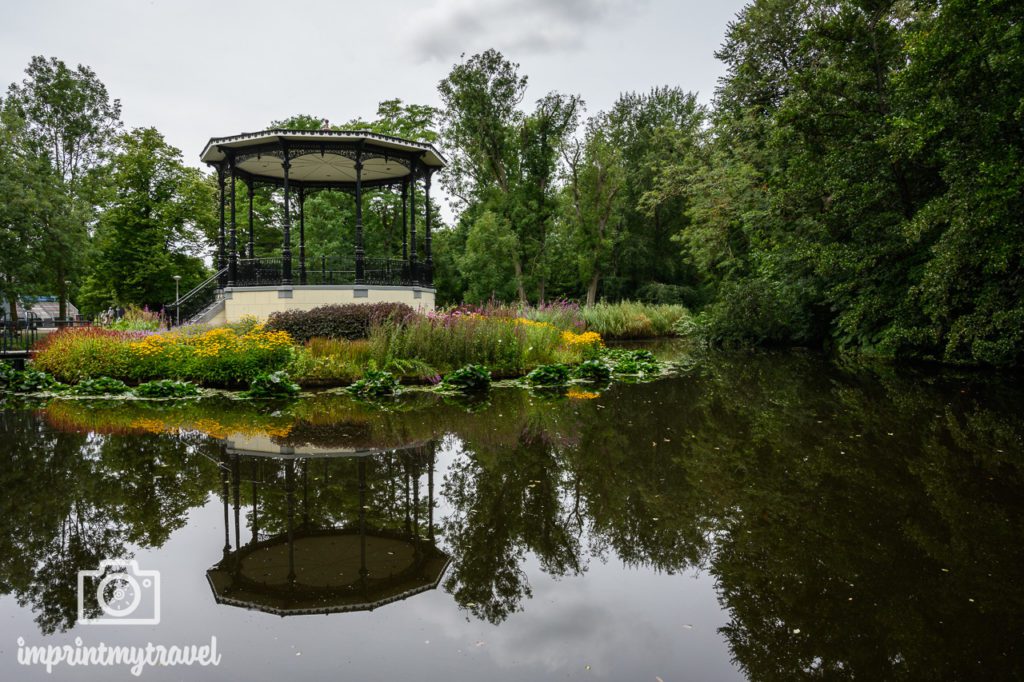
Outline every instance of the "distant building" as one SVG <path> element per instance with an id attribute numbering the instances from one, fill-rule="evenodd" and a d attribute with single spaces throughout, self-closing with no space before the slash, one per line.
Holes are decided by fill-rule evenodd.
<path id="1" fill-rule="evenodd" d="M 19 319 L 35 317 L 44 324 L 53 322 L 59 318 L 60 299 L 55 296 L 37 296 L 35 297 L 22 297 L 18 304 L 18 315 Z M 2 305 L 0 309 L 0 320 L 5 320 L 9 317 L 10 306 L 8 300 L 0 298 Z M 67 315 L 71 318 L 78 318 L 79 310 L 71 302 L 67 300 Z"/>

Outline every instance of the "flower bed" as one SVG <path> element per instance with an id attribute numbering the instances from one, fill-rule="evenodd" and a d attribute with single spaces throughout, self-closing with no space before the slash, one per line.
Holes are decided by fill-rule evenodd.
<path id="1" fill-rule="evenodd" d="M 160 334 L 141 332 L 121 332 L 92 328 L 67 329 L 54 333 L 39 346 L 34 361 L 35 366 L 62 381 L 73 382 L 104 376 L 131 382 L 168 378 L 189 380 L 208 385 L 236 385 L 248 383 L 258 375 L 285 369 L 294 356 L 294 342 L 286 332 L 265 330 L 257 326 L 247 332 L 239 333 L 228 327 L 209 329 L 185 329 Z"/>

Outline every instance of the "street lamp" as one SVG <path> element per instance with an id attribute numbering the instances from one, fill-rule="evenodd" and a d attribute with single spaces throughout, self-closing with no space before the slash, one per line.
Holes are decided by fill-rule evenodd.
<path id="1" fill-rule="evenodd" d="M 65 300 L 66 306 L 65 315 L 65 319 L 69 321 L 71 320 L 70 308 L 71 306 L 70 297 L 70 293 L 69 289 L 72 283 L 69 279 L 64 281 L 65 289 Z"/>
<path id="2" fill-rule="evenodd" d="M 175 281 L 176 296 L 175 300 L 176 318 L 176 326 L 180 326 L 180 301 L 179 288 L 181 277 L 180 275 L 174 275 L 173 278 Z"/>

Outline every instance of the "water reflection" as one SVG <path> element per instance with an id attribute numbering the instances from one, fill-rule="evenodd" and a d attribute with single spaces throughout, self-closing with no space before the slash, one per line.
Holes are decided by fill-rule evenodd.
<path id="1" fill-rule="evenodd" d="M 434 444 L 415 445 L 397 450 L 380 452 L 298 447 L 307 456 L 279 455 L 279 449 L 297 450 L 248 437 L 241 451 L 237 440 L 225 440 L 221 465 L 225 544 L 221 561 L 206 573 L 217 602 L 281 615 L 322 614 L 375 609 L 437 587 L 450 557 L 435 546 L 434 527 Z M 243 541 L 243 524 L 249 539 Z"/>
<path id="2" fill-rule="evenodd" d="M 187 512 L 212 496 L 224 507 L 224 555 L 208 574 L 217 601 L 278 613 L 363 609 L 440 584 L 464 615 L 481 622 L 504 624 L 521 612 L 556 608 L 530 599 L 537 580 L 586 575 L 596 561 L 651 576 L 697 570 L 710 579 L 727 622 L 721 631 L 734 665 L 750 679 L 1010 679 L 1024 677 L 1024 508 L 1022 391 L 1015 381 L 970 374 L 915 374 L 834 367 L 813 356 L 771 355 L 705 358 L 684 376 L 654 383 L 614 387 L 597 396 L 540 398 L 515 390 L 493 391 L 488 402 L 469 406 L 427 395 L 381 410 L 329 395 L 289 405 L 256 407 L 243 403 L 120 406 L 65 402 L 37 412 L 0 411 L 5 499 L 0 531 L 0 588 L 34 611 L 43 633 L 67 628 L 74 614 L 74 574 L 104 558 L 129 557 L 135 547 L 159 547 L 186 522 Z M 652 628 L 667 623 L 666 614 L 650 613 Z M 331 626 L 347 627 L 341 614 Z"/>

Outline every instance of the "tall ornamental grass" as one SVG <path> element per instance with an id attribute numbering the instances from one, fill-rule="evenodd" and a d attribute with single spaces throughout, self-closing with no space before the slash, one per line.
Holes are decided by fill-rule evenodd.
<path id="1" fill-rule="evenodd" d="M 312 338 L 298 350 L 290 371 L 293 376 L 307 384 L 330 384 L 338 382 L 350 383 L 360 378 L 371 361 L 378 362 L 371 353 L 369 341 L 363 339 L 359 340 Z"/>
<path id="2" fill-rule="evenodd" d="M 416 318 L 402 325 L 382 324 L 371 329 L 369 341 L 370 354 L 382 366 L 402 360 L 423 363 L 439 373 L 445 373 L 469 364 L 485 365 L 497 376 L 518 376 L 539 365 L 560 362 L 579 361 L 581 350 L 563 343 L 561 330 L 551 325 L 518 318 L 490 317 L 479 315 L 446 315 L 442 314 Z"/>
<path id="3" fill-rule="evenodd" d="M 607 339 L 631 339 L 652 338 L 673 335 L 675 326 L 681 321 L 689 317 L 687 309 L 681 305 L 659 305 L 626 301 L 614 303 L 598 303 L 593 306 L 580 308 L 580 312 L 585 322 L 587 330 L 595 331 Z"/>
<path id="4" fill-rule="evenodd" d="M 653 338 L 676 335 L 680 323 L 691 318 L 688 311 L 683 305 L 669 304 L 656 304 L 626 301 L 612 303 L 602 302 L 590 307 L 581 307 L 577 302 L 561 300 L 534 306 L 514 306 L 490 303 L 482 306 L 463 306 L 450 310 L 447 314 L 471 315 L 475 314 L 490 318 L 522 318 L 549 324 L 560 329 L 575 332 L 592 331 L 598 333 L 605 339 L 636 339 Z"/>

